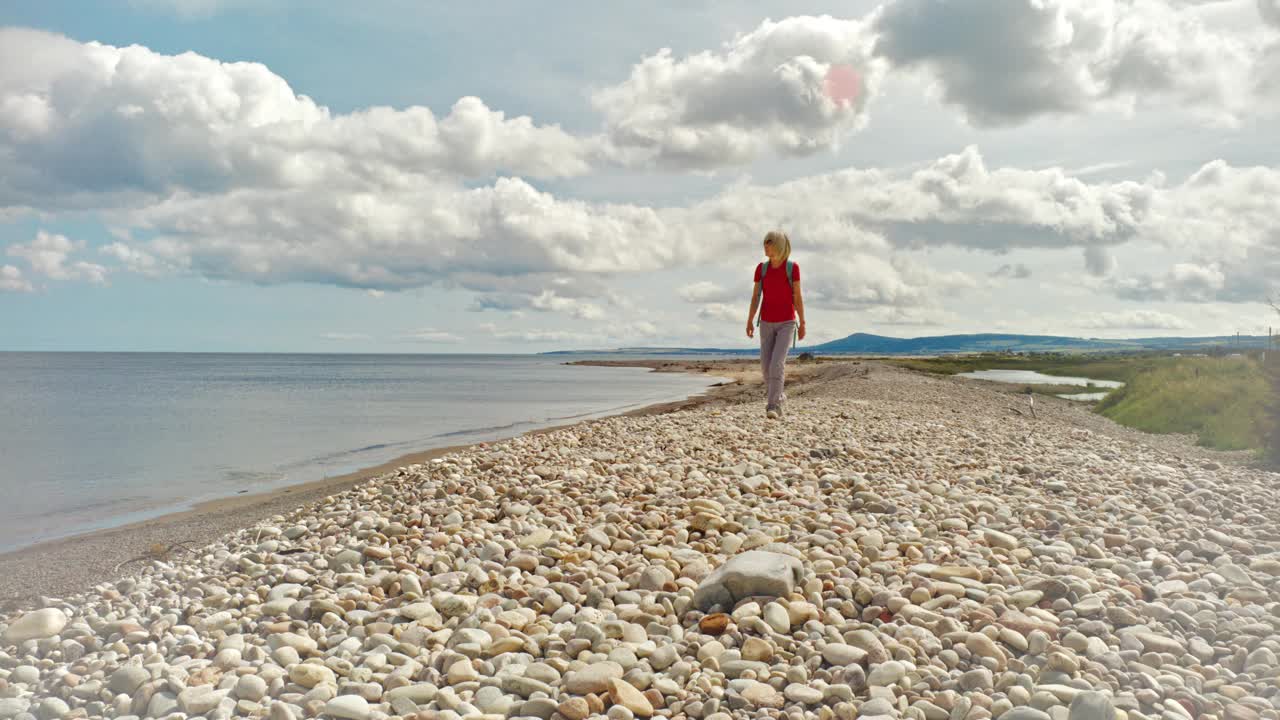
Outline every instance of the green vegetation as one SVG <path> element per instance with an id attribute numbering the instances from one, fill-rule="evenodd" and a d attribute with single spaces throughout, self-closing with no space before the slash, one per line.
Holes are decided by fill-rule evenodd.
<path id="1" fill-rule="evenodd" d="M 1270 385 L 1270 398 L 1268 402 L 1268 420 L 1265 430 L 1267 435 L 1265 457 L 1272 467 L 1280 469 L 1280 356 L 1273 352 L 1267 356 L 1266 366 L 1263 371 Z"/>
<path id="2" fill-rule="evenodd" d="M 1125 382 L 1125 386 L 1109 393 L 1093 409 L 1121 424 L 1154 433 L 1194 433 L 1200 445 L 1223 450 L 1257 450 L 1280 443 L 1280 418 L 1271 418 L 1273 390 L 1256 352 L 1237 357 L 1178 357 L 1154 353 L 1106 356 L 1019 356 L 992 354 L 924 359 L 889 359 L 896 364 L 930 372 L 951 374 L 986 369 L 1034 370 L 1045 374 L 1068 375 Z M 1038 393 L 1084 392 L 1083 388 L 1044 385 L 1031 387 Z"/>
<path id="3" fill-rule="evenodd" d="M 1127 385 L 1110 394 L 1097 405 L 1096 410 L 1117 422 L 1150 432 L 1196 434 L 1200 445 L 1223 450 L 1261 449 L 1264 445 L 1268 421 L 1266 412 L 1270 388 L 1259 362 L 1252 357 L 1228 357 L 1224 358 L 1169 358 L 1147 371 L 1135 375 Z"/>

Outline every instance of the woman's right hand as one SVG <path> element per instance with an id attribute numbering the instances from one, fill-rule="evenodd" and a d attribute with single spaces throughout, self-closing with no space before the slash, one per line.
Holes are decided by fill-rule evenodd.
<path id="1" fill-rule="evenodd" d="M 746 326 L 746 333 L 748 338 L 753 338 L 754 334 L 754 327 L 749 321 Z"/>

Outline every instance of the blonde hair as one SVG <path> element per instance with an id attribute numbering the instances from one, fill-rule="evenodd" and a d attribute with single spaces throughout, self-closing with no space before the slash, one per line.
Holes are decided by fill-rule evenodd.
<path id="1" fill-rule="evenodd" d="M 764 242 L 773 244 L 780 252 L 780 258 L 782 262 L 786 262 L 789 258 L 791 251 L 791 247 L 789 239 L 785 232 L 779 230 L 775 230 L 767 233 L 764 239 Z"/>

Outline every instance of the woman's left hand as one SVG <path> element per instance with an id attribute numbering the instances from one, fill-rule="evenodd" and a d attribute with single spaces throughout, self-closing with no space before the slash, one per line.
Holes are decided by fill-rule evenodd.
<path id="1" fill-rule="evenodd" d="M 798 329 L 798 339 L 803 340 L 806 335 L 806 328 L 805 323 L 801 322 Z"/>

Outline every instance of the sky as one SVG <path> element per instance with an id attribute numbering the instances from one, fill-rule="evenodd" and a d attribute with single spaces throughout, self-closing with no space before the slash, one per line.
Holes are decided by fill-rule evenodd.
<path id="1" fill-rule="evenodd" d="M 0 2 L 0 350 L 503 353 L 644 346 L 752 347 L 745 333 L 754 269 L 767 231 L 785 230 L 801 273 L 809 344 L 861 332 L 901 337 L 984 332 L 1123 337 L 1265 334 L 1280 318 L 1266 302 L 1280 291 L 1280 0 L 1009 0 L 995 4 L 952 0 L 603 3 L 315 3 L 287 0 L 51 0 L 42 3 Z"/>

